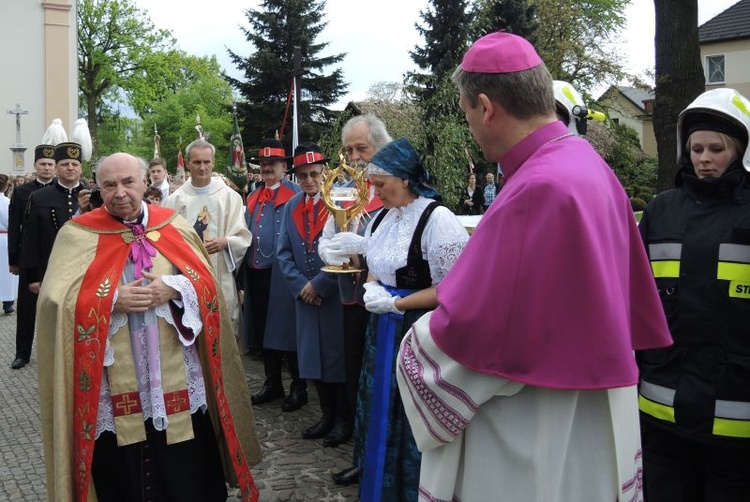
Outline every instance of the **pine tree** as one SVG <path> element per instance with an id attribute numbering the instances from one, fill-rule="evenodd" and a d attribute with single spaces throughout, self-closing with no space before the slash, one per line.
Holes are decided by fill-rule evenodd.
<path id="1" fill-rule="evenodd" d="M 534 33 L 539 25 L 536 15 L 536 4 L 527 0 L 480 0 L 475 7 L 477 28 L 474 39 L 495 31 L 502 30 L 524 37 L 533 44 L 535 40 Z"/>
<path id="2" fill-rule="evenodd" d="M 438 88 L 454 70 L 460 62 L 468 46 L 469 39 L 470 16 L 467 10 L 467 0 L 431 0 L 431 4 L 426 11 L 419 12 L 424 25 L 416 24 L 417 31 L 425 38 L 425 45 L 421 47 L 417 46 L 410 54 L 411 58 L 418 67 L 427 73 L 414 72 L 407 75 L 410 82 L 409 91 L 415 95 L 419 101 L 428 102 L 437 92 Z"/>
<path id="3" fill-rule="evenodd" d="M 230 50 L 230 57 L 237 68 L 244 72 L 244 81 L 228 77 L 229 82 L 239 91 L 243 99 L 237 106 L 243 130 L 245 145 L 252 148 L 260 144 L 264 138 L 273 137 L 281 127 L 292 82 L 293 56 L 295 47 L 301 47 L 301 65 L 305 72 L 300 79 L 301 97 L 298 109 L 300 141 L 316 141 L 337 116 L 328 107 L 344 94 L 346 89 L 341 68 L 326 74 L 323 69 L 342 61 L 345 53 L 322 57 L 317 55 L 327 47 L 328 43 L 316 43 L 316 39 L 327 25 L 323 20 L 325 1 L 295 0 L 264 0 L 259 9 L 247 9 L 246 14 L 250 26 L 241 28 L 246 38 L 255 48 L 255 52 L 245 58 Z M 287 145 L 291 145 L 292 128 L 290 107 L 282 141 Z"/>
<path id="4" fill-rule="evenodd" d="M 433 181 L 442 193 L 444 202 L 450 206 L 456 203 L 458 188 L 463 183 L 466 161 L 464 150 L 471 140 L 463 114 L 458 106 L 458 94 L 449 77 L 460 63 L 469 45 L 470 15 L 467 11 L 468 0 L 431 0 L 429 7 L 419 14 L 423 23 L 415 26 L 424 39 L 424 45 L 410 52 L 411 58 L 422 71 L 411 73 L 407 76 L 407 93 L 414 97 L 422 115 L 422 123 L 417 140 L 418 147 L 424 156 L 424 163 L 433 176 Z"/>

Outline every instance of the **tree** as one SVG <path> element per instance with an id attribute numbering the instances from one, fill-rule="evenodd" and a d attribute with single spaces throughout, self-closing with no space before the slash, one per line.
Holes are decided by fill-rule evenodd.
<path id="1" fill-rule="evenodd" d="M 169 72 L 155 72 L 158 76 L 150 86 L 146 78 L 135 84 L 125 98 L 130 106 L 140 118 L 129 120 L 121 116 L 120 109 L 110 110 L 105 107 L 99 112 L 99 153 L 106 154 L 124 149 L 147 158 L 153 157 L 153 127 L 156 123 L 160 135 L 163 154 L 172 157 L 176 154 L 180 137 L 190 143 L 196 136 L 195 125 L 196 115 L 200 115 L 204 128 L 218 148 L 224 148 L 226 139 L 224 135 L 228 130 L 231 119 L 229 110 L 232 100 L 232 89 L 225 79 L 216 57 L 201 57 L 188 55 L 181 51 L 174 50 L 152 54 L 156 58 L 162 58 L 173 66 Z"/>
<path id="2" fill-rule="evenodd" d="M 624 76 L 620 62 L 622 58 L 612 43 L 625 24 L 624 10 L 631 0 L 536 0 L 536 13 L 539 22 L 535 46 L 545 64 L 554 78 L 571 82 L 580 90 L 589 90 L 597 84 L 607 81 L 618 81 Z"/>
<path id="3" fill-rule="evenodd" d="M 495 31 L 502 30 L 524 37 L 533 44 L 536 39 L 535 32 L 539 26 L 539 22 L 536 16 L 536 4 L 527 0 L 478 0 L 474 9 L 474 26 L 472 30 L 473 38 L 478 38 Z"/>
<path id="4" fill-rule="evenodd" d="M 459 64 L 468 46 L 469 40 L 470 15 L 467 10 L 467 0 L 431 0 L 431 5 L 419 14 L 425 26 L 415 23 L 417 30 L 426 41 L 423 47 L 417 46 L 410 53 L 410 57 L 423 72 L 411 72 L 407 78 L 410 83 L 409 90 L 421 103 L 427 103 L 437 92 L 438 88 Z M 430 117 L 436 111 L 426 106 L 426 118 Z"/>
<path id="5" fill-rule="evenodd" d="M 134 75 L 158 71 L 159 67 L 151 56 L 154 52 L 170 48 L 175 42 L 167 30 L 156 30 L 147 15 L 128 0 L 78 0 L 77 6 L 78 28 L 78 66 L 81 103 L 87 116 L 93 144 L 93 156 L 98 156 L 98 124 L 106 100 L 122 102 L 122 95 L 132 89 Z"/>
<path id="6" fill-rule="evenodd" d="M 676 124 L 679 113 L 694 99 L 705 90 L 704 78 L 701 63 L 698 36 L 698 9 L 697 0 L 654 0 L 655 8 L 655 58 L 656 76 L 655 99 L 653 122 L 658 155 L 658 171 L 657 190 L 662 191 L 674 186 L 674 179 L 678 169 L 676 161 Z"/>
<path id="7" fill-rule="evenodd" d="M 183 82 L 181 87 L 161 101 L 154 103 L 152 112 L 144 116 L 144 128 L 151 132 L 156 124 L 161 140 L 161 151 L 163 158 L 175 159 L 180 142 L 183 148 L 197 137 L 196 124 L 196 117 L 200 116 L 202 127 L 209 141 L 217 147 L 216 160 L 217 171 L 223 170 L 228 151 L 232 122 L 232 117 L 230 109 L 233 99 L 231 87 L 224 77 L 215 56 L 203 58 L 189 56 L 187 60 L 194 73 L 200 77 L 191 81 Z M 142 136 L 138 145 L 138 152 L 150 159 L 153 155 L 153 133 Z M 173 161 L 167 164 L 172 167 Z"/>
<path id="8" fill-rule="evenodd" d="M 391 103 L 397 102 L 399 99 L 402 92 L 403 86 L 400 82 L 391 82 L 381 81 L 372 84 L 368 90 L 367 97 L 368 101 L 381 101 Z"/>
<path id="9" fill-rule="evenodd" d="M 322 57 L 318 56 L 329 44 L 315 42 L 327 24 L 322 20 L 326 1 L 294 0 L 264 0 L 260 10 L 249 9 L 245 12 L 251 27 L 241 28 L 246 38 L 255 48 L 255 52 L 247 57 L 242 57 L 229 49 L 230 60 L 244 73 L 244 81 L 228 77 L 228 81 L 240 92 L 245 101 L 237 106 L 244 131 L 243 137 L 246 146 L 259 145 L 263 138 L 272 137 L 281 127 L 285 114 L 287 99 L 291 85 L 294 48 L 300 46 L 302 67 L 305 71 L 300 80 L 301 98 L 298 108 L 300 140 L 317 140 L 335 119 L 336 113 L 327 108 L 342 96 L 346 88 L 340 67 L 327 75 L 323 69 L 342 61 L 345 53 Z M 289 125 L 285 130 L 288 145 L 292 129 Z"/>

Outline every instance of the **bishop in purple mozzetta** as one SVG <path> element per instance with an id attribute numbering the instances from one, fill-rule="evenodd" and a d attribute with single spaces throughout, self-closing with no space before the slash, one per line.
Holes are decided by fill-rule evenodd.
<path id="1" fill-rule="evenodd" d="M 641 500 L 641 460 L 634 350 L 667 346 L 671 340 L 630 203 L 614 173 L 586 140 L 574 136 L 556 117 L 552 78 L 531 44 L 521 37 L 499 31 L 479 39 L 468 51 L 453 77 L 468 124 L 487 161 L 500 164 L 505 180 L 504 188 L 488 209 L 452 270 L 437 287 L 438 309 L 418 321 L 403 342 L 397 361 L 400 391 L 422 458 L 419 500 L 460 500 L 464 502 L 494 500 Z"/>

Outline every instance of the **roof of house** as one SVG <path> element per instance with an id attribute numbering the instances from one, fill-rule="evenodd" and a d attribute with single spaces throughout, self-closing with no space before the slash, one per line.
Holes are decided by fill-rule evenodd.
<path id="1" fill-rule="evenodd" d="M 706 43 L 737 39 L 750 38 L 750 0 L 741 0 L 706 22 L 698 28 L 699 40 L 700 43 Z"/>
<path id="2" fill-rule="evenodd" d="M 630 101 L 640 110 L 645 113 L 645 107 L 642 101 L 655 99 L 655 94 L 653 90 L 621 86 L 612 86 L 609 90 L 605 92 L 599 100 L 612 89 L 616 89 Z"/>

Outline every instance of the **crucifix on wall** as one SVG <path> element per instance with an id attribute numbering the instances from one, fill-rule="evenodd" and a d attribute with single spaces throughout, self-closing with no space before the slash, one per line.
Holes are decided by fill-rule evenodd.
<path id="1" fill-rule="evenodd" d="M 21 115 L 25 115 L 29 112 L 21 108 L 20 104 L 16 103 L 15 108 L 11 110 L 7 110 L 7 114 L 15 115 L 16 119 L 16 142 L 10 147 L 12 154 L 12 159 L 13 173 L 21 173 L 25 172 L 25 160 L 24 153 L 26 148 L 21 141 Z"/>

